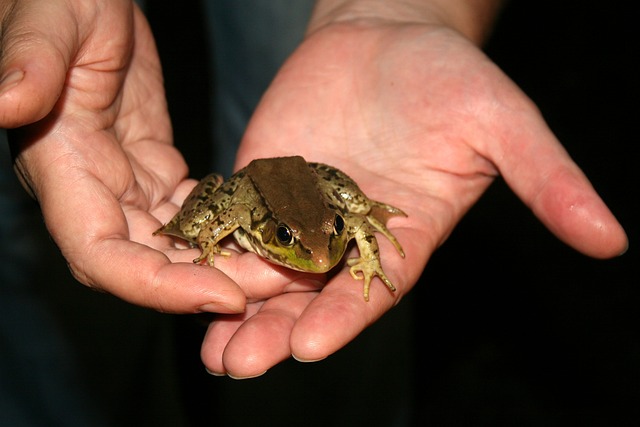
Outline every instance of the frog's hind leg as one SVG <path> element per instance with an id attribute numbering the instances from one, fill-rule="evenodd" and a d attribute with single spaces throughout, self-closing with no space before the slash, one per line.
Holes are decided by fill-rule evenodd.
<path id="1" fill-rule="evenodd" d="M 206 259 L 207 264 L 212 267 L 214 266 L 214 259 L 215 255 L 219 255 L 227 257 L 232 254 L 228 251 L 220 248 L 219 245 L 215 244 L 208 240 L 206 240 L 199 243 L 199 245 L 202 251 L 201 255 L 193 260 L 193 263 L 199 263 L 203 260 Z"/>
<path id="2" fill-rule="evenodd" d="M 197 258 L 192 261 L 197 264 L 206 258 L 208 265 L 214 266 L 214 259 L 215 255 L 230 256 L 230 252 L 220 248 L 218 243 L 223 239 L 250 220 L 250 211 L 245 205 L 234 205 L 224 211 L 215 219 L 208 224 L 200 232 L 197 238 L 197 243 L 203 253 Z"/>

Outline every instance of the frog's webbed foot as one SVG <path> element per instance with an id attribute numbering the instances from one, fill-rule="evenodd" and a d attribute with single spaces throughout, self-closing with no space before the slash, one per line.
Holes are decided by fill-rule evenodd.
<path id="1" fill-rule="evenodd" d="M 363 293 L 365 301 L 369 301 L 369 293 L 371 280 L 377 275 L 393 293 L 397 290 L 395 287 L 385 274 L 378 259 L 351 258 L 347 260 L 347 263 L 350 267 L 350 273 L 353 278 L 357 280 L 364 279 L 364 289 Z M 362 272 L 362 277 L 358 274 Z"/>
<path id="2" fill-rule="evenodd" d="M 365 301 L 369 301 L 369 292 L 371 280 L 377 275 L 392 292 L 396 292 L 396 288 L 383 271 L 380 261 L 379 250 L 378 244 L 371 227 L 363 226 L 356 233 L 356 240 L 360 254 L 360 258 L 351 258 L 347 260 L 347 265 L 350 266 L 350 273 L 353 278 L 357 280 L 364 279 L 364 290 L 363 292 Z M 401 246 L 399 249 L 400 253 L 404 255 Z M 362 272 L 362 276 L 358 275 Z"/>

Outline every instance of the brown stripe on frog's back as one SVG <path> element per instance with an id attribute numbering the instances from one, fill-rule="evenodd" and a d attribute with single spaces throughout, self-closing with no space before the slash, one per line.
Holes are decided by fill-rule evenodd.
<path id="1" fill-rule="evenodd" d="M 247 167 L 247 173 L 251 178 L 255 187 L 269 205 L 268 209 L 272 211 L 275 218 L 299 230 L 318 232 L 322 234 L 331 234 L 335 214 L 327 207 L 318 187 L 316 178 L 309 168 L 306 161 L 300 156 L 266 159 L 258 159 L 251 162 Z"/>

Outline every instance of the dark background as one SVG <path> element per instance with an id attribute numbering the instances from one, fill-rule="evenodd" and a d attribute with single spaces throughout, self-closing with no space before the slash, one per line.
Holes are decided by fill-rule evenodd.
<path id="1" fill-rule="evenodd" d="M 593 2 L 519 1 L 508 4 L 486 48 L 487 54 L 538 104 L 547 122 L 629 233 L 630 251 L 618 259 L 603 261 L 586 258 L 556 240 L 499 180 L 466 216 L 444 246 L 432 258 L 419 284 L 404 302 L 410 314 L 395 310 L 363 334 L 359 341 L 393 346 L 398 338 L 398 353 L 385 364 L 387 371 L 368 371 L 339 353 L 315 366 L 288 361 L 259 379 L 240 382 L 203 376 L 198 354 L 202 329 L 187 318 L 180 318 L 182 378 L 187 398 L 185 403 L 196 423 L 219 419 L 236 426 L 249 419 L 267 420 L 280 413 L 280 425 L 316 411 L 318 421 L 329 411 L 336 421 L 330 425 L 349 425 L 352 408 L 343 408 L 331 398 L 331 387 L 368 397 L 370 404 L 357 409 L 361 421 L 373 425 L 392 425 L 385 415 L 401 405 L 404 419 L 419 425 L 620 426 L 640 424 L 640 332 L 638 278 L 638 142 L 638 44 L 637 15 L 618 2 L 604 4 Z M 167 81 L 167 94 L 175 128 L 175 138 L 190 163 L 193 176 L 204 176 L 210 136 L 207 88 L 212 84 L 206 63 L 202 61 L 203 38 L 197 12 L 160 2 L 149 5 L 149 17 L 156 32 Z M 409 394 L 397 389 L 389 378 L 406 369 Z M 404 330 L 389 333 L 384 324 L 398 321 Z M 304 396 L 295 387 L 300 377 L 306 378 Z M 290 420 L 281 414 L 287 411 L 298 412 Z M 335 378 L 351 378 L 347 386 Z M 364 388 L 372 380 L 378 387 Z"/>

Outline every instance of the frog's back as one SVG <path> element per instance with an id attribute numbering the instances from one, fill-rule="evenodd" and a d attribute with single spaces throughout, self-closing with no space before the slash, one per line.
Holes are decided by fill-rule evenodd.
<path id="1" fill-rule="evenodd" d="M 331 225 L 335 215 L 326 209 L 325 201 L 318 189 L 318 184 L 316 176 L 310 169 L 307 162 L 300 156 L 286 157 L 254 160 L 248 165 L 247 169 L 255 187 L 262 197 L 263 202 L 274 216 L 289 222 L 295 222 L 298 228 L 302 230 L 317 230 L 321 232 L 327 231 L 321 225 Z"/>

